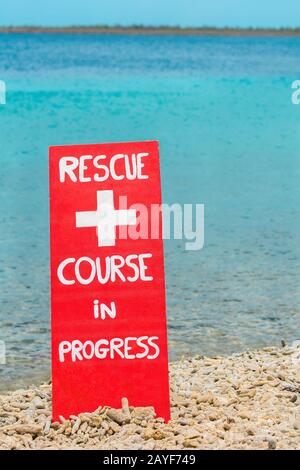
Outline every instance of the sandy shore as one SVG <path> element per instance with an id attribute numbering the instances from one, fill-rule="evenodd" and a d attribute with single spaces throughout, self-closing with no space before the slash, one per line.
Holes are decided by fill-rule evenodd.
<path id="1" fill-rule="evenodd" d="M 156 419 L 153 408 L 132 408 L 125 397 L 117 410 L 101 406 L 93 413 L 85 413 L 65 419 L 61 416 L 61 422 L 51 423 L 51 385 L 43 384 L 38 387 L 13 392 L 0 396 L 0 449 L 146 449 L 150 450 L 177 449 L 300 449 L 300 346 L 296 347 L 269 348 L 226 357 L 207 358 L 198 357 L 173 363 L 170 368 L 172 419 L 167 425 L 160 419 Z"/>

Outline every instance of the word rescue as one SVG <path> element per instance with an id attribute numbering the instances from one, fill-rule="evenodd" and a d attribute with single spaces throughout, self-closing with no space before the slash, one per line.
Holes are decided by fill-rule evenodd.
<path id="1" fill-rule="evenodd" d="M 149 153 L 128 154 L 117 154 L 108 159 L 107 155 L 98 155 L 94 157 L 91 155 L 83 155 L 78 158 L 73 156 L 67 156 L 60 159 L 59 166 L 59 174 L 60 182 L 64 183 L 68 177 L 73 182 L 81 182 L 85 183 L 93 181 L 98 182 L 103 182 L 110 178 L 119 181 L 125 178 L 129 180 L 140 179 L 148 179 L 148 175 L 144 174 L 143 173 L 144 164 L 143 159 L 149 156 Z M 90 171 L 92 171 L 92 176 L 90 176 Z"/>
<path id="2" fill-rule="evenodd" d="M 155 240 L 122 238 L 120 230 L 132 226 L 138 226 L 137 209 L 122 209 L 121 198 L 126 197 L 132 207 L 142 204 L 150 209 L 152 204 L 161 205 L 158 146 L 157 142 L 146 142 L 50 147 L 50 218 L 51 264 L 52 356 L 53 402 L 53 418 L 94 410 L 100 405 L 118 407 L 122 397 L 127 396 L 133 406 L 153 405 L 159 416 L 169 419 L 169 396 L 164 275 L 162 233 Z"/>

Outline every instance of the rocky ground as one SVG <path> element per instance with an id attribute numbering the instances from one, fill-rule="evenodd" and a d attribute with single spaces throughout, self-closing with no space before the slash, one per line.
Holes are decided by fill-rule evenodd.
<path id="1" fill-rule="evenodd" d="M 227 357 L 196 357 L 171 364 L 170 369 L 172 420 L 167 424 L 156 418 L 153 408 L 132 408 L 125 397 L 122 401 L 122 408 L 116 409 L 100 407 L 92 413 L 83 413 L 78 416 L 71 416 L 67 419 L 61 417 L 60 422 L 51 423 L 51 385 L 42 383 L 41 387 L 15 391 L 0 397 L 0 449 L 146 449 L 150 450 L 173 449 L 300 449 L 300 347 L 267 348 Z"/>

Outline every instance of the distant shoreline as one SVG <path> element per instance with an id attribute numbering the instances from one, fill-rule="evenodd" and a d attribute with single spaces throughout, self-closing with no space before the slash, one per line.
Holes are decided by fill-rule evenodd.
<path id="1" fill-rule="evenodd" d="M 0 33 L 28 33 L 41 34 L 45 33 L 50 34 L 96 34 L 119 35 L 161 35 L 165 36 L 169 35 L 190 36 L 252 36 L 256 37 L 263 36 L 300 36 L 300 28 L 282 28 L 278 29 L 274 28 L 215 28 L 211 27 L 191 28 L 169 27 L 147 27 L 135 26 L 125 27 L 117 26 L 113 27 L 105 26 L 81 26 L 59 27 L 41 27 L 31 26 L 9 27 L 0 26 Z"/>

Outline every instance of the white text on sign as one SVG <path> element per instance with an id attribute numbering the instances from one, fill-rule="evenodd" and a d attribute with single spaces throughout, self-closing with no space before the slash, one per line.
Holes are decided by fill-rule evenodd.
<path id="1" fill-rule="evenodd" d="M 107 162 L 107 155 L 99 155 L 95 157 L 91 155 L 83 155 L 78 158 L 73 156 L 67 156 L 60 159 L 59 168 L 60 180 L 61 184 L 65 182 L 67 175 L 73 183 L 80 182 L 87 183 L 92 181 L 99 182 L 104 182 L 110 177 L 114 180 L 122 180 L 125 178 L 129 180 L 140 179 L 148 179 L 148 175 L 143 174 L 144 163 L 143 158 L 148 156 L 148 153 L 138 153 L 130 156 L 126 154 L 116 154 Z M 91 166 L 95 170 L 93 177 L 85 175 L 86 172 Z"/>

